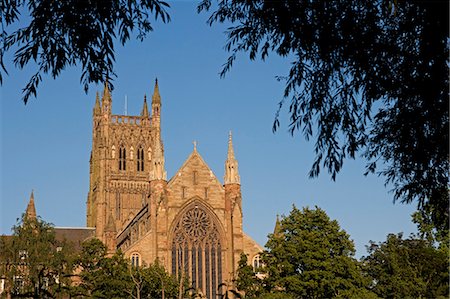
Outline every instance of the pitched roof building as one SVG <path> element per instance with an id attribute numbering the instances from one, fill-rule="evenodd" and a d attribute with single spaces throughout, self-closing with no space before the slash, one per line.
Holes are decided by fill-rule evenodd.
<path id="1" fill-rule="evenodd" d="M 111 114 L 112 96 L 106 83 L 101 101 L 97 95 L 93 115 L 93 128 L 92 149 L 90 163 L 90 184 L 87 202 L 87 226 L 95 229 L 95 236 L 106 244 L 111 253 L 119 248 L 136 264 L 151 263 L 157 259 L 173 274 L 183 273 L 189 275 L 192 286 L 203 291 L 207 298 L 216 298 L 216 291 L 219 284 L 233 279 L 241 253 L 248 253 L 250 264 L 263 248 L 242 231 L 242 198 L 238 164 L 234 151 L 231 133 L 228 142 L 228 154 L 226 158 L 224 181 L 220 182 L 199 153 L 195 144 L 193 151 L 173 177 L 167 180 L 163 141 L 161 137 L 161 112 L 162 102 L 157 80 L 152 97 L 151 115 L 148 110 L 146 97 L 144 97 L 142 112 L 140 116 L 115 115 Z"/>

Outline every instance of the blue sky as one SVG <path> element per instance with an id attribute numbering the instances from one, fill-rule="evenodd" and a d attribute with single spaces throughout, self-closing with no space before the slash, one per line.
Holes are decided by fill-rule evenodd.
<path id="1" fill-rule="evenodd" d="M 272 232 L 277 214 L 288 214 L 293 204 L 299 207 L 316 205 L 325 210 L 332 219 L 336 219 L 355 242 L 358 257 L 364 255 L 369 240 L 383 241 L 388 233 L 403 232 L 407 235 L 417 230 L 410 217 L 415 205 L 393 204 L 392 195 L 383 183 L 383 179 L 375 176 L 363 176 L 365 161 L 360 159 L 346 161 L 335 183 L 325 171 L 317 179 L 309 179 L 308 175 L 314 156 L 311 142 L 307 143 L 299 133 L 293 137 L 287 132 L 288 118 L 286 108 L 282 113 L 280 130 L 274 135 L 271 130 L 278 102 L 282 99 L 283 83 L 276 81 L 275 76 L 287 74 L 290 61 L 273 55 L 265 62 L 251 61 L 244 55 L 239 56 L 232 69 L 224 79 L 220 79 L 218 73 L 228 56 L 222 47 L 225 43 L 224 26 L 209 27 L 206 23 L 207 14 L 196 14 L 196 2 L 174 2 L 170 11 L 172 21 L 168 24 L 154 23 L 154 30 L 143 43 L 135 40 L 116 50 L 116 70 L 118 77 L 114 82 L 113 101 L 113 114 L 124 114 L 125 95 L 128 99 L 128 115 L 140 114 L 144 95 L 152 95 L 154 80 L 158 77 L 163 106 L 162 111 L 162 133 L 168 177 L 172 177 L 192 151 L 192 140 L 198 141 L 198 150 L 219 179 L 223 182 L 224 162 L 226 158 L 228 131 L 232 130 L 236 156 L 239 162 L 243 197 L 244 230 L 263 246 L 266 242 L 268 233 Z M 92 85 L 87 96 L 79 82 L 80 70 L 74 67 L 66 70 L 55 80 L 46 76 L 38 91 L 38 99 L 33 99 L 25 106 L 21 101 L 21 90 L 35 69 L 33 65 L 23 70 L 16 70 L 10 62 L 13 56 L 9 53 L 5 60 L 10 74 L 5 78 L 1 91 L 1 145 L 0 149 L 1 163 L 0 184 L 1 234 L 8 233 L 26 207 L 31 190 L 34 189 L 37 212 L 45 220 L 59 226 L 85 226 L 85 205 L 89 184 L 89 157 L 91 145 L 91 117 L 96 91 L 101 91 L 102 87 Z"/>

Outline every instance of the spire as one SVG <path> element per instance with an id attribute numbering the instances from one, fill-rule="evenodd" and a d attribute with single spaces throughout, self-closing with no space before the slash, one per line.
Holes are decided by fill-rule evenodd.
<path id="1" fill-rule="evenodd" d="M 110 113 L 111 109 L 111 104 L 112 100 L 110 91 L 109 86 L 109 84 L 106 80 L 104 84 L 104 89 L 102 99 L 102 108 L 103 112 Z"/>
<path id="2" fill-rule="evenodd" d="M 156 135 L 155 142 L 155 147 L 153 159 L 152 163 L 152 167 L 150 175 L 150 179 L 153 180 L 166 180 L 167 178 L 167 174 L 165 170 L 165 162 L 162 143 L 159 133 L 159 131 L 158 130 Z"/>
<path id="3" fill-rule="evenodd" d="M 159 91 L 158 83 L 158 79 L 156 77 L 155 82 L 154 92 L 152 98 L 152 105 L 156 104 L 161 105 L 161 99 Z"/>
<path id="4" fill-rule="evenodd" d="M 99 94 L 100 93 L 96 92 L 96 97 L 94 109 L 94 114 L 97 114 L 101 112 L 100 101 Z"/>
<path id="5" fill-rule="evenodd" d="M 228 152 L 227 159 L 225 163 L 225 170 L 224 183 L 227 184 L 240 184 L 240 179 L 238 169 L 238 163 L 236 159 L 235 159 L 233 146 L 232 139 L 232 134 L 230 130 L 229 134 L 228 147 Z"/>
<path id="6" fill-rule="evenodd" d="M 143 107 L 141 112 L 141 116 L 145 118 L 148 118 L 149 116 L 148 108 L 147 103 L 147 99 L 145 94 L 144 96 L 144 100 Z"/>
<path id="7" fill-rule="evenodd" d="M 28 219 L 36 219 L 36 212 L 34 200 L 34 191 L 32 190 L 29 201 L 25 214 L 25 217 Z"/>
<path id="8" fill-rule="evenodd" d="M 230 160 L 235 160 L 234 153 L 233 145 L 232 140 L 232 133 L 233 132 L 229 131 L 228 148 L 228 152 L 227 159 Z"/>
<path id="9" fill-rule="evenodd" d="M 115 222 L 112 215 L 111 211 L 110 210 L 109 215 L 106 227 L 105 228 L 105 232 L 116 232 L 116 227 Z"/>
<path id="10" fill-rule="evenodd" d="M 276 220 L 276 221 L 273 234 L 276 236 L 280 236 L 282 234 L 281 225 L 279 218 L 279 216 L 277 213 Z"/>

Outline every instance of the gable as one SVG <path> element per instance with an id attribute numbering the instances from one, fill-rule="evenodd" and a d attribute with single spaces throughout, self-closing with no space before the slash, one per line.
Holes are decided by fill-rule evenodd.
<path id="1" fill-rule="evenodd" d="M 171 196 L 175 202 L 172 202 L 177 206 L 182 204 L 193 197 L 198 197 L 204 200 L 213 206 L 217 207 L 223 201 L 224 195 L 224 187 L 196 150 L 194 150 L 182 166 L 170 180 L 168 183 L 167 187 L 170 192 Z"/>
<path id="2" fill-rule="evenodd" d="M 173 177 L 169 180 L 168 185 L 169 188 L 180 183 L 182 183 L 187 186 L 205 185 L 212 186 L 223 189 L 223 186 L 209 167 L 200 155 L 196 150 L 194 150 Z"/>

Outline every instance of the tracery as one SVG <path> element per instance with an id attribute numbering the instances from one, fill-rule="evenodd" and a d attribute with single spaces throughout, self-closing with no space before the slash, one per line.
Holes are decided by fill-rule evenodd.
<path id="1" fill-rule="evenodd" d="M 216 224 L 211 217 L 202 206 L 197 204 L 186 211 L 178 221 L 175 226 L 173 234 L 172 249 L 172 273 L 179 277 L 182 275 L 189 276 L 192 288 L 199 289 L 210 299 L 216 298 L 217 290 L 218 285 L 222 282 L 222 254 L 219 230 Z"/>

